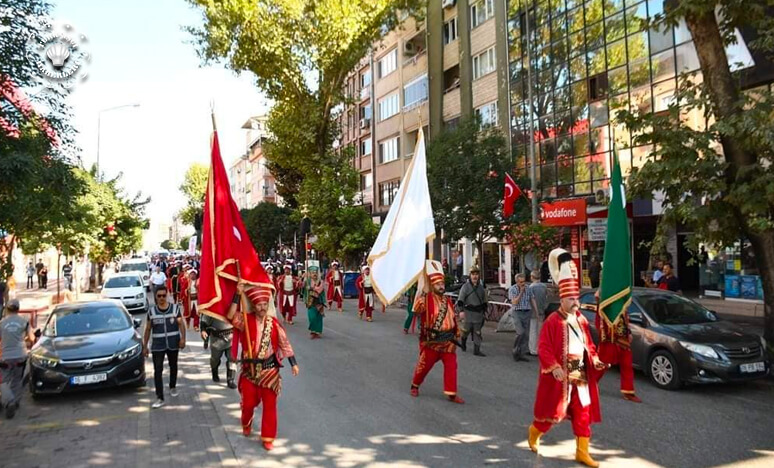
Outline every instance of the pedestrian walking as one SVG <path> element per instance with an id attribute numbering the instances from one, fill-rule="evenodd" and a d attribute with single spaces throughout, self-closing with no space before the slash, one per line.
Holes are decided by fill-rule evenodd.
<path id="1" fill-rule="evenodd" d="M 30 290 L 33 286 L 33 277 L 36 275 L 37 271 L 31 260 L 28 265 L 26 270 L 27 276 L 26 288 Z"/>
<path id="2" fill-rule="evenodd" d="M 460 334 L 454 310 L 454 305 L 450 298 L 445 296 L 445 276 L 440 262 L 433 260 L 426 260 L 424 273 L 426 277 L 424 283 L 428 285 L 429 291 L 417 291 L 422 295 L 415 301 L 414 313 L 420 316 L 421 329 L 419 338 L 420 348 L 420 353 L 415 369 L 410 392 L 413 397 L 418 397 L 420 387 L 429 372 L 438 361 L 442 362 L 444 367 L 443 380 L 444 393 L 449 401 L 458 404 L 464 404 L 464 400 L 457 395 L 457 361 L 456 348 Z"/>
<path id="3" fill-rule="evenodd" d="M 152 354 L 154 370 L 154 382 L 157 399 L 151 406 L 155 409 L 164 406 L 163 373 L 164 357 L 166 356 L 170 372 L 169 384 L 170 388 L 170 393 L 174 398 L 179 394 L 176 388 L 178 365 L 178 355 L 180 350 L 185 348 L 186 338 L 185 327 L 179 306 L 168 301 L 169 292 L 163 283 L 155 288 L 155 296 L 156 304 L 149 310 L 143 341 L 143 348 L 145 356 Z"/>
<path id="4" fill-rule="evenodd" d="M 480 279 L 480 272 L 479 267 L 475 266 L 470 269 L 470 275 L 468 281 L 464 284 L 460 290 L 458 298 L 457 305 L 463 308 L 465 320 L 465 329 L 462 335 L 461 342 L 461 347 L 463 351 L 467 351 L 467 338 L 471 333 L 473 337 L 474 349 L 474 355 L 483 357 L 486 355 L 481 352 L 482 335 L 482 331 L 485 320 L 485 314 L 488 302 L 487 297 L 487 292 Z"/>
<path id="5" fill-rule="evenodd" d="M 163 285 L 166 292 L 166 285 L 167 277 L 165 273 L 164 273 L 159 265 L 157 265 L 154 270 L 155 271 L 151 274 L 150 281 L 154 296 L 155 297 L 157 290 Z"/>
<path id="6" fill-rule="evenodd" d="M 595 289 L 599 287 L 600 283 L 600 278 L 602 266 L 600 261 L 597 256 L 593 256 L 589 266 L 589 276 L 591 287 Z"/>
<path id="7" fill-rule="evenodd" d="M 304 300 L 307 308 L 310 336 L 311 339 L 317 339 L 321 337 L 323 330 L 323 326 L 324 310 L 326 305 L 325 288 L 323 281 L 319 278 L 319 270 L 317 266 L 309 266 L 309 271 L 304 283 Z"/>
<path id="8" fill-rule="evenodd" d="M 72 261 L 66 263 L 62 268 L 62 272 L 65 282 L 65 288 L 72 292 L 73 267 Z"/>
<path id="9" fill-rule="evenodd" d="M 372 316 L 375 302 L 375 295 L 371 278 L 370 267 L 366 265 L 361 268 L 361 274 L 356 281 L 356 286 L 359 292 L 358 303 L 358 315 L 361 320 L 364 316 L 368 322 L 372 322 L 373 320 Z"/>
<path id="10" fill-rule="evenodd" d="M 589 452 L 591 430 L 590 425 L 601 421 L 596 372 L 607 367 L 598 357 L 589 329 L 589 324 L 579 310 L 579 297 L 580 287 L 576 268 L 570 253 L 562 249 L 556 249 L 548 256 L 552 276 L 559 286 L 560 309 L 547 318 L 541 331 L 539 347 L 540 372 L 534 410 L 534 420 L 528 431 L 528 443 L 531 450 L 538 454 L 541 436 L 550 430 L 553 425 L 565 419 L 571 419 L 573 432 L 576 437 L 576 461 L 590 467 L 596 467 L 600 464 L 592 459 Z"/>
<path id="11" fill-rule="evenodd" d="M 40 271 L 40 276 L 42 284 L 41 288 L 43 289 L 47 289 L 48 283 L 48 268 L 44 265 L 42 269 Z"/>
<path id="12" fill-rule="evenodd" d="M 532 271 L 530 275 L 532 282 L 528 287 L 528 292 L 530 299 L 530 303 L 532 314 L 530 323 L 529 344 L 529 353 L 535 357 L 538 352 L 538 340 L 540 332 L 545 316 L 545 311 L 548 305 L 548 286 L 540 281 L 541 273 L 538 271 Z"/>
<path id="13" fill-rule="evenodd" d="M 326 278 L 327 288 L 327 296 L 328 306 L 331 307 L 334 302 L 337 304 L 337 309 L 339 313 L 342 313 L 343 298 L 343 276 L 339 268 L 339 263 L 335 261 L 331 263 L 331 269 L 328 273 Z"/>
<path id="14" fill-rule="evenodd" d="M 42 279 L 41 275 L 41 271 L 44 267 L 44 265 L 41 260 L 37 260 L 39 261 L 35 264 L 35 268 L 37 279 L 37 284 L 39 289 L 43 287 Z"/>
<path id="15" fill-rule="evenodd" d="M 529 335 L 532 313 L 529 290 L 526 284 L 524 274 L 517 274 L 515 284 L 509 288 L 508 294 L 508 298 L 511 303 L 511 317 L 514 323 L 516 335 L 512 352 L 515 361 L 527 361 L 526 355 L 529 349 Z"/>
<path id="16" fill-rule="evenodd" d="M 462 281 L 463 271 L 463 256 L 461 251 L 457 251 L 455 274 L 456 272 L 456 278 L 458 282 Z"/>
<path id="17" fill-rule="evenodd" d="M 238 283 L 236 293 L 226 316 L 236 330 L 242 349 L 242 369 L 238 385 L 241 397 L 241 420 L 243 435 L 247 437 L 251 436 L 255 409 L 259 404 L 263 404 L 261 427 L 261 440 L 265 450 L 272 450 L 277 431 L 277 399 L 281 391 L 281 380 L 280 369 L 282 360 L 287 358 L 294 376 L 299 375 L 299 368 L 291 345 L 284 329 L 277 318 L 267 314 L 269 309 L 274 300 L 272 290 L 266 287 L 255 287 L 245 290 L 244 284 Z M 247 310 L 242 314 L 237 314 L 237 307 L 243 294 L 247 296 L 249 302 Z"/>
<path id="18" fill-rule="evenodd" d="M 219 369 L 224 354 L 227 362 L 227 386 L 233 389 L 237 388 L 236 381 L 236 364 L 232 356 L 233 327 L 231 323 L 208 314 L 204 314 L 201 318 L 201 338 L 208 344 L 205 348 L 209 347 L 210 351 L 210 364 L 212 375 L 212 381 L 217 383 L 220 382 Z"/>
<path id="19" fill-rule="evenodd" d="M 0 378 L 2 382 L 0 386 L 0 401 L 8 419 L 12 419 L 19 407 L 23 392 L 23 375 L 26 364 L 28 349 L 35 342 L 35 337 L 26 318 L 19 315 L 20 306 L 19 301 L 14 299 L 8 302 L 6 315 L 0 321 Z"/>

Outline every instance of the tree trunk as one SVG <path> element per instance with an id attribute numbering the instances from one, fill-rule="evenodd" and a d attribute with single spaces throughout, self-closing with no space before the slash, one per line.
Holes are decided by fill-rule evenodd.
<path id="1" fill-rule="evenodd" d="M 730 70 L 724 46 L 714 11 L 686 14 L 685 21 L 692 35 L 699 60 L 704 81 L 708 89 L 714 110 L 718 120 L 739 114 L 744 111 L 741 92 Z M 748 218 L 738 208 L 734 208 L 732 214 L 739 223 L 743 232 L 752 245 L 764 290 L 764 338 L 770 343 L 774 343 L 774 231 L 756 232 L 747 222 Z M 721 135 L 720 139 L 723 149 L 724 157 L 728 165 L 725 176 L 728 187 L 744 182 L 737 179 L 737 175 L 742 167 L 756 163 L 756 155 L 742 148 L 737 141 L 738 136 Z"/>

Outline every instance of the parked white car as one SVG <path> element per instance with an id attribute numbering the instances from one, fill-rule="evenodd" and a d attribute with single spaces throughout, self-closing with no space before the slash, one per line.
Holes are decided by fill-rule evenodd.
<path id="1" fill-rule="evenodd" d="M 110 277 L 105 283 L 101 292 L 101 297 L 107 299 L 113 299 L 121 301 L 126 308 L 131 313 L 147 313 L 149 306 L 149 302 L 146 290 L 140 273 L 135 271 L 118 272 Z"/>
<path id="2" fill-rule="evenodd" d="M 128 259 L 121 263 L 119 271 L 122 272 L 135 272 L 139 274 L 141 278 L 142 282 L 146 289 L 146 290 L 150 290 L 150 273 L 149 266 L 148 262 L 142 259 Z"/>

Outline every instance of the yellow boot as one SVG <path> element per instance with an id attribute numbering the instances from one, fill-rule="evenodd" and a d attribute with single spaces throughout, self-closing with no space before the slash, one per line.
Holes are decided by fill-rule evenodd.
<path id="1" fill-rule="evenodd" d="M 544 434 L 538 430 L 534 425 L 529 425 L 528 439 L 529 447 L 533 452 L 538 453 L 540 442 L 540 437 Z"/>
<path id="2" fill-rule="evenodd" d="M 576 437 L 576 461 L 590 467 L 594 468 L 599 467 L 599 463 L 592 459 L 589 452 L 589 444 L 590 438 L 586 437 Z"/>

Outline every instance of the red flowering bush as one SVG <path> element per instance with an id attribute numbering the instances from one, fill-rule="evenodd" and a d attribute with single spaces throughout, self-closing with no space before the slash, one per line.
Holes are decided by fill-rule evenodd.
<path id="1" fill-rule="evenodd" d="M 522 224 L 517 224 L 506 227 L 505 239 L 509 242 L 514 253 L 519 254 L 525 254 L 529 252 L 535 252 L 537 258 L 544 258 L 554 248 L 558 246 L 559 242 L 559 233 L 556 228 L 539 224 L 524 223 Z"/>

